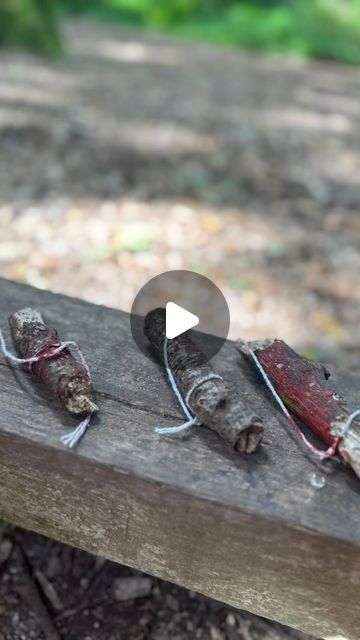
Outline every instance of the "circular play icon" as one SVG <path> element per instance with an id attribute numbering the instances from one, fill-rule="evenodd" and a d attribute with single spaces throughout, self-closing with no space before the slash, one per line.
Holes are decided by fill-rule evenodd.
<path id="1" fill-rule="evenodd" d="M 160 307 L 165 310 L 166 318 L 166 336 L 170 341 L 187 332 L 202 351 L 207 360 L 211 359 L 222 347 L 227 337 L 230 323 L 230 318 L 228 306 L 224 296 L 218 287 L 210 280 L 204 276 L 191 271 L 181 270 L 176 270 L 162 273 L 148 281 L 140 290 L 136 296 L 132 306 L 130 319 L 132 335 L 138 347 L 148 358 L 155 359 L 144 331 L 144 318 L 151 311 Z"/>

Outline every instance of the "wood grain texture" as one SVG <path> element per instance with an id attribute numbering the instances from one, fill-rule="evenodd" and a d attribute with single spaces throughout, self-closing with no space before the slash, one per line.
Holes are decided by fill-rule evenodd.
<path id="1" fill-rule="evenodd" d="M 139 352 L 130 335 L 128 314 L 5 281 L 0 281 L 0 327 L 6 328 L 8 314 L 24 306 L 39 308 L 49 326 L 56 326 L 63 339 L 72 339 L 80 344 L 91 370 L 100 410 L 76 452 L 65 449 L 59 439 L 75 422 L 26 370 L 11 368 L 0 359 L 0 516 L 6 520 L 199 591 L 210 596 L 330 640 L 340 639 L 359 640 L 360 614 L 356 594 L 360 584 L 360 483 L 351 471 L 338 465 L 326 477 L 322 489 L 315 488 L 310 480 L 317 467 L 310 461 L 259 381 L 229 341 L 215 360 L 216 369 L 243 394 L 253 412 L 263 417 L 266 432 L 261 450 L 249 458 L 233 452 L 211 431 L 198 426 L 184 436 L 166 437 L 154 434 L 154 426 L 176 424 L 184 419 L 159 367 Z M 345 399 L 356 404 L 359 396 L 360 378 L 342 371 L 333 378 Z"/>

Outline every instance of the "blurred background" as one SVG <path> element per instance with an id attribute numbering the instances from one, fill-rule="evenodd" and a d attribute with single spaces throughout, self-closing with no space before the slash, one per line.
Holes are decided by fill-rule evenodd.
<path id="1" fill-rule="evenodd" d="M 82 297 L 93 302 L 129 309 L 135 294 L 147 279 L 167 269 L 191 269 L 210 277 L 223 290 L 232 311 L 231 337 L 280 336 L 308 355 L 356 369 L 359 355 L 360 239 L 359 131 L 360 63 L 360 0 L 238 0 L 0 0 L 0 164 L 0 276 Z"/>
<path id="2" fill-rule="evenodd" d="M 170 269 L 191 269 L 209 277 L 223 290 L 231 310 L 231 338 L 281 337 L 306 355 L 343 367 L 359 370 L 360 228 L 360 131 L 360 0 L 20 0 L 0 0 L 0 276 L 128 310 L 138 289 L 152 276 Z M 45 637 L 18 617 L 15 581 L 30 560 L 42 574 L 50 610 L 55 611 L 53 587 L 65 600 L 49 636 L 80 639 L 119 638 L 247 640 L 305 637 L 210 605 L 181 590 L 158 582 L 147 589 L 153 595 L 139 601 L 140 610 L 129 604 L 127 631 L 119 631 L 119 612 L 112 629 L 104 630 L 105 617 L 110 624 L 112 617 L 98 602 L 100 592 L 114 604 L 114 582 L 125 570 L 60 546 L 18 532 L 27 555 L 25 566 L 13 533 L 5 529 L 0 558 L 5 558 L 9 587 L 0 592 L 0 639 L 24 622 L 26 638 Z M 75 584 L 89 623 L 65 602 Z M 75 558 L 74 563 L 59 561 L 63 556 Z"/>

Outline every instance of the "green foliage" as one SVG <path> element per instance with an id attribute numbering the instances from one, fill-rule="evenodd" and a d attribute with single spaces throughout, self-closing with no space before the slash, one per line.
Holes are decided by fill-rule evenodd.
<path id="1" fill-rule="evenodd" d="M 266 9 L 252 4 L 244 3 L 230 6 L 220 20 L 214 15 L 210 15 L 201 20 L 195 20 L 186 25 L 179 25 L 177 29 L 178 33 L 202 39 L 202 35 L 214 42 L 239 46 L 250 49 L 268 51 L 297 51 L 302 52 L 302 42 L 294 26 L 294 18 L 291 11 L 284 7 L 276 6 L 271 9 Z"/>
<path id="2" fill-rule="evenodd" d="M 247 1 L 234 3 L 220 14 L 212 13 L 197 16 L 187 22 L 179 23 L 175 29 L 179 35 L 268 52 L 288 52 L 320 58 L 337 60 L 342 62 L 360 64 L 360 0 L 322 0 L 296 0 L 285 2 L 272 2 L 265 5 L 264 1 L 258 0 L 251 3 Z"/>
<path id="3" fill-rule="evenodd" d="M 292 52 L 313 57 L 332 59 L 350 63 L 360 63 L 360 0 L 0 0 L 0 44 L 8 46 L 22 46 L 51 53 L 57 53 L 60 48 L 55 8 L 59 7 L 63 14 L 81 14 L 135 24 L 176 34 L 185 37 L 269 52 Z"/>
<path id="4" fill-rule="evenodd" d="M 82 5 L 84 11 L 129 21 L 153 28 L 163 29 L 181 36 L 269 52 L 292 52 L 313 57 L 327 58 L 349 63 L 360 63 L 360 0 L 104 0 L 62 0 L 68 9 L 79 11 Z"/>
<path id="5" fill-rule="evenodd" d="M 307 54 L 313 57 L 338 60 L 349 63 L 360 63 L 360 0 L 352 0 L 318 0 L 314 2 L 310 0 L 305 0 L 297 4 L 296 16 L 301 25 Z"/>
<path id="6" fill-rule="evenodd" d="M 166 27 L 194 15 L 198 10 L 201 3 L 197 0 L 87 0 L 63 0 L 63 6 L 75 14 L 80 13 L 96 14 L 104 16 L 113 16 L 122 19 L 126 19 L 136 22 L 154 26 Z"/>
<path id="7" fill-rule="evenodd" d="M 57 55 L 61 49 L 53 0 L 0 0 L 0 45 L 8 47 L 21 47 L 51 55 Z"/>

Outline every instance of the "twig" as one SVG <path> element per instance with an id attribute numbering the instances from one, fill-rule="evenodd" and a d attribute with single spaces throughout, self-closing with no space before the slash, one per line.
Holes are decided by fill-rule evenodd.
<path id="1" fill-rule="evenodd" d="M 231 393 L 223 380 L 213 379 L 201 382 L 215 373 L 205 357 L 186 332 L 178 337 L 168 341 L 167 354 L 168 363 L 177 385 L 185 399 L 188 395 L 188 405 L 195 416 L 204 424 L 216 432 L 229 444 L 239 452 L 244 453 L 251 453 L 256 450 L 261 441 L 263 429 L 261 419 L 248 410 L 239 396 Z M 165 309 L 159 308 L 148 313 L 145 319 L 144 331 L 159 361 L 164 363 L 164 346 L 166 326 L 166 318 Z"/>
<path id="2" fill-rule="evenodd" d="M 83 362 L 79 362 L 72 354 L 68 347 L 64 348 L 58 353 L 51 355 L 61 346 L 56 330 L 46 326 L 40 313 L 28 307 L 13 314 L 8 318 L 15 346 L 23 359 L 35 358 L 39 360 L 31 364 L 31 371 L 45 383 L 52 394 L 56 396 L 68 411 L 77 415 L 90 415 L 98 410 L 95 399 L 95 392 L 88 371 Z"/>
<path id="3" fill-rule="evenodd" d="M 344 462 L 352 467 L 356 474 L 360 477 L 360 424 L 357 418 L 357 414 L 336 392 L 328 382 L 330 374 L 324 366 L 298 354 L 282 340 L 267 340 L 250 343 L 239 343 L 239 351 L 248 358 L 254 353 L 257 360 L 273 388 L 273 395 L 278 396 L 278 400 L 291 423 L 307 446 L 317 455 L 323 459 L 338 454 Z M 309 442 L 291 414 L 296 416 L 329 446 L 328 450 L 321 451 Z"/>
<path id="4" fill-rule="evenodd" d="M 27 594 L 28 600 L 30 605 L 33 609 L 37 616 L 47 640 L 62 640 L 61 636 L 54 624 L 46 607 L 43 602 L 36 583 L 33 578 L 34 571 L 31 563 L 21 543 L 17 539 L 17 547 L 23 563 L 24 573 L 28 589 Z"/>
<path id="5" fill-rule="evenodd" d="M 51 605 L 54 611 L 58 612 L 62 611 L 64 607 L 61 601 L 57 592 L 52 584 L 40 570 L 36 569 L 34 573 L 34 576 L 44 595 Z"/>

